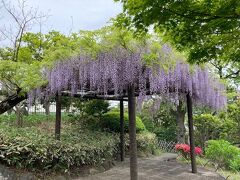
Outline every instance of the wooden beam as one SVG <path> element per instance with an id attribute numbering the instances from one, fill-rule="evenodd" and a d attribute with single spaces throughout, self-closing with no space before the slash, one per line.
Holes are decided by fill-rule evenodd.
<path id="1" fill-rule="evenodd" d="M 138 173 L 137 156 L 137 152 L 136 133 L 136 101 L 134 93 L 134 85 L 130 85 L 128 89 L 128 105 L 129 123 L 129 136 L 130 144 L 129 142 L 130 152 L 130 174 L 131 180 L 137 180 L 138 178 Z"/>
<path id="2" fill-rule="evenodd" d="M 120 100 L 120 153 L 121 161 L 124 161 L 125 153 L 125 146 L 124 131 L 124 107 L 123 100 Z"/>
<path id="3" fill-rule="evenodd" d="M 192 104 L 192 99 L 189 93 L 185 96 L 187 96 L 187 104 L 188 120 L 189 132 L 190 148 L 191 165 L 192 169 L 192 173 L 197 173 L 196 158 L 195 152 L 194 137 L 193 119 Z"/>
<path id="4" fill-rule="evenodd" d="M 56 97 L 56 114 L 55 129 L 55 136 L 56 140 L 60 140 L 61 128 L 61 94 L 57 94 Z"/>
<path id="5" fill-rule="evenodd" d="M 115 100 L 120 101 L 122 98 L 123 100 L 124 101 L 128 101 L 127 99 L 128 95 L 127 95 L 126 91 L 122 92 L 120 96 L 119 94 L 116 95 L 113 89 L 108 91 L 107 94 L 104 94 L 104 92 L 92 91 L 88 89 L 85 89 L 81 91 L 79 90 L 77 93 L 73 94 L 72 95 L 71 91 L 62 91 L 62 96 L 70 96 L 82 98 L 87 99 L 96 99 L 111 100 Z M 163 94 L 160 92 L 150 92 L 149 88 L 146 92 L 146 95 L 152 95 Z M 140 92 L 141 91 L 137 88 L 135 88 L 134 91 L 134 96 L 137 97 L 139 96 Z M 169 88 L 169 93 L 171 93 L 175 92 L 175 89 L 171 88 L 170 90 Z M 179 93 L 188 93 L 184 90 L 178 90 Z"/>
<path id="6" fill-rule="evenodd" d="M 85 99 L 99 99 L 106 100 L 119 101 L 123 100 L 121 101 L 128 101 L 127 99 L 122 97 L 122 96 L 106 95 L 102 95 L 90 93 L 86 92 L 87 93 L 77 93 L 73 95 L 72 96 L 71 92 L 67 91 L 63 91 L 62 94 L 62 96 L 67 96 L 71 97 L 69 96 Z"/>

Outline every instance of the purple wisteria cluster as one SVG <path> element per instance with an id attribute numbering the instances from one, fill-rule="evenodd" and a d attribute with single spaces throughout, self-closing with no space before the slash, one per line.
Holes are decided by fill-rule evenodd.
<path id="1" fill-rule="evenodd" d="M 83 92 L 93 92 L 99 95 L 126 95 L 128 87 L 131 83 L 136 88 L 136 94 L 140 100 L 149 95 L 158 95 L 162 96 L 164 100 L 169 100 L 177 102 L 189 92 L 195 103 L 207 105 L 212 108 L 217 109 L 225 107 L 226 103 L 225 88 L 223 84 L 222 84 L 208 72 L 207 68 L 203 68 L 198 66 L 191 66 L 183 61 L 181 60 L 175 60 L 175 63 L 168 68 L 163 68 L 162 63 L 168 61 L 169 49 L 164 56 L 160 56 L 151 63 L 151 65 L 144 60 L 145 51 L 129 51 L 123 48 L 117 48 L 113 50 L 104 52 L 99 52 L 95 58 L 82 55 L 65 60 L 58 61 L 53 68 L 46 71 L 45 74 L 49 82 L 46 88 L 36 89 L 29 94 L 29 100 L 31 101 L 32 97 L 44 98 L 52 96 L 61 91 L 69 91 L 74 94 L 80 91 Z"/>

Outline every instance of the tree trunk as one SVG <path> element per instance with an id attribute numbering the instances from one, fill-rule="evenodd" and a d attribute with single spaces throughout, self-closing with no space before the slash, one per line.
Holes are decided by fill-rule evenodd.
<path id="1" fill-rule="evenodd" d="M 186 112 L 184 108 L 183 110 L 182 103 L 180 100 L 178 107 L 177 105 L 177 118 L 176 116 L 177 122 L 177 142 L 180 143 L 185 143 L 185 133 L 186 131 L 184 123 L 185 121 L 185 116 Z"/>
<path id="2" fill-rule="evenodd" d="M 66 109 L 66 113 L 69 113 L 70 111 L 70 106 L 68 106 L 64 109 Z"/>
<path id="3" fill-rule="evenodd" d="M 4 100 L 0 102 L 0 114 L 2 114 L 6 112 L 11 109 L 19 103 L 26 99 L 27 98 L 27 94 L 25 94 L 21 96 L 19 94 L 15 94 L 10 96 L 9 96 Z"/>
<path id="4" fill-rule="evenodd" d="M 135 97 L 134 93 L 135 93 L 134 85 L 130 85 L 128 91 L 128 104 L 129 122 L 129 137 L 130 141 L 129 145 L 130 149 L 130 174 L 131 180 L 137 180 L 138 178 L 138 174 L 137 157 L 137 151 L 136 134 L 136 106 Z"/>
<path id="5" fill-rule="evenodd" d="M 44 106 L 46 116 L 49 116 L 50 112 L 50 108 L 49 110 L 50 106 L 50 102 L 47 101 Z"/>
<path id="6" fill-rule="evenodd" d="M 50 115 L 50 103 L 51 102 L 47 101 L 45 102 L 44 102 L 43 106 L 45 110 L 45 115 L 48 116 Z"/>
<path id="7" fill-rule="evenodd" d="M 7 114 L 10 115 L 11 115 L 13 111 L 12 107 L 11 109 L 7 110 Z"/>
<path id="8" fill-rule="evenodd" d="M 22 127 L 23 125 L 22 114 L 21 109 L 21 105 L 17 105 L 15 106 L 16 110 L 16 117 L 17 125 L 18 127 Z"/>
<path id="9" fill-rule="evenodd" d="M 22 115 L 26 116 L 30 115 L 29 114 L 28 108 L 26 102 L 24 102 L 22 108 L 21 107 Z"/>
<path id="10" fill-rule="evenodd" d="M 35 100 L 34 107 L 34 114 L 37 114 L 37 102 Z"/>

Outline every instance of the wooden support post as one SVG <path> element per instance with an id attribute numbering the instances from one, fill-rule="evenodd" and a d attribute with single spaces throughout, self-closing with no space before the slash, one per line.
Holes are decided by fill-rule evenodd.
<path id="1" fill-rule="evenodd" d="M 188 120 L 189 132 L 190 148 L 191 165 L 192 169 L 192 173 L 197 173 L 196 158 L 195 152 L 194 137 L 193 120 L 192 103 L 192 99 L 189 93 L 185 96 L 187 96 L 187 104 Z"/>
<path id="2" fill-rule="evenodd" d="M 129 123 L 129 133 L 130 145 L 129 143 L 130 151 L 130 174 L 131 180 L 136 180 L 138 179 L 138 175 L 137 158 L 137 151 L 136 134 L 136 106 L 135 95 L 134 93 L 135 89 L 133 85 L 130 85 L 128 89 L 128 105 Z"/>
<path id="3" fill-rule="evenodd" d="M 61 126 L 61 94 L 57 94 L 56 97 L 56 114 L 55 129 L 55 136 L 56 140 L 60 140 Z"/>
<path id="4" fill-rule="evenodd" d="M 124 131 L 124 107 L 123 100 L 120 100 L 120 153 L 121 161 L 124 161 L 125 153 L 125 146 Z"/>

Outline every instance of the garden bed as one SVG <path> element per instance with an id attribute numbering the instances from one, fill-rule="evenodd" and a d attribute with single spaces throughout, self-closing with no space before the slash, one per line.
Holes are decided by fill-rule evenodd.
<path id="1" fill-rule="evenodd" d="M 73 122 L 66 118 L 63 118 L 62 124 L 61 141 L 55 140 L 54 135 L 54 118 L 50 117 L 47 121 L 45 116 L 31 115 L 24 120 L 24 127 L 16 127 L 16 125 L 13 116 L 8 117 L 8 119 L 1 117 L 0 126 L 0 162 L 5 165 L 19 169 L 22 171 L 29 171 L 41 174 L 50 174 L 59 173 L 70 174 L 78 172 L 85 173 L 89 173 L 93 167 L 98 167 L 102 170 L 106 170 L 106 164 L 110 164 L 109 169 L 112 163 L 117 157 L 119 146 L 119 134 L 101 131 L 98 131 L 85 128 L 81 128 L 81 124 Z M 156 140 L 155 134 L 145 131 L 137 134 L 137 143 L 140 156 L 146 156 L 157 153 Z M 129 145 L 128 135 L 126 135 L 125 145 L 126 147 L 126 151 L 128 151 Z"/>
<path id="2" fill-rule="evenodd" d="M 65 172 L 70 170 L 74 167 L 89 166 L 95 166 L 104 162 L 104 160 L 113 157 L 117 150 L 116 148 L 118 143 L 117 138 L 110 134 L 101 132 L 93 132 L 86 130 L 82 130 L 72 129 L 72 131 L 67 130 L 63 132 L 61 141 L 55 140 L 53 136 L 36 128 L 15 128 L 4 125 L 5 126 L 0 126 L 0 161 L 10 166 L 15 166 L 19 168 L 27 169 L 35 171 L 59 170 Z"/>

